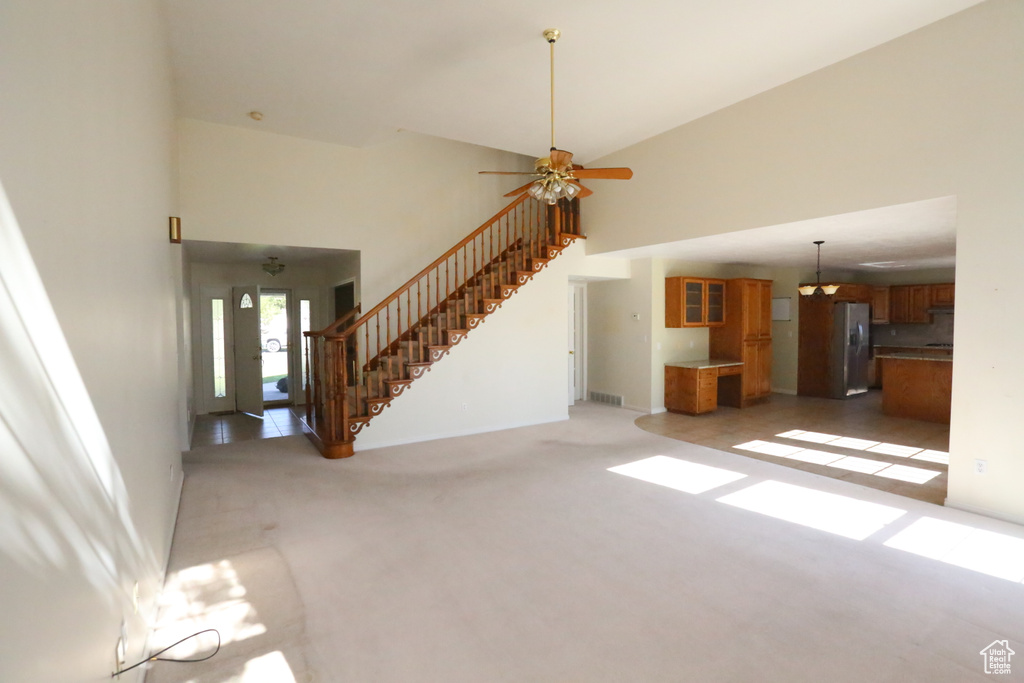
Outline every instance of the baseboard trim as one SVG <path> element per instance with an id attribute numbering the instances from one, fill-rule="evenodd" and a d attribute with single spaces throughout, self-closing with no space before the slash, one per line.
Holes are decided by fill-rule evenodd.
<path id="1" fill-rule="evenodd" d="M 355 453 L 390 447 L 465 436 L 502 431 L 506 430 L 564 421 L 570 418 L 567 416 L 536 421 L 532 421 L 454 431 L 445 433 L 400 439 L 375 443 L 368 446 L 360 447 L 358 437 L 354 444 Z"/>
<path id="2" fill-rule="evenodd" d="M 1024 516 L 1018 515 L 1008 514 L 981 506 L 959 502 L 954 499 L 947 497 L 944 502 L 945 507 L 956 509 L 1024 526 Z"/>
<path id="3" fill-rule="evenodd" d="M 797 395 L 797 391 L 792 389 L 781 389 L 772 387 L 772 393 L 776 393 L 788 395 L 793 395 L 793 396 Z"/>

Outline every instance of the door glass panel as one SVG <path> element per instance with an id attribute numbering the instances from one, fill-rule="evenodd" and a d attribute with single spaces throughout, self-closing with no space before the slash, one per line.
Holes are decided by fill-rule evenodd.
<path id="1" fill-rule="evenodd" d="M 305 391 L 307 380 L 306 376 L 307 360 L 307 347 L 304 335 L 301 334 L 306 332 L 311 331 L 311 319 L 310 300 L 300 300 L 300 307 L 301 365 L 300 369 L 301 377 L 301 388 Z"/>
<path id="2" fill-rule="evenodd" d="M 261 292 L 259 297 L 260 305 L 260 320 L 263 385 L 263 397 L 265 402 L 287 400 L 289 396 L 288 375 L 288 336 L 287 292 Z"/>
<path id="3" fill-rule="evenodd" d="M 212 321 L 213 375 L 213 394 L 215 398 L 222 398 L 226 396 L 226 371 L 224 309 L 224 299 L 212 299 Z"/>

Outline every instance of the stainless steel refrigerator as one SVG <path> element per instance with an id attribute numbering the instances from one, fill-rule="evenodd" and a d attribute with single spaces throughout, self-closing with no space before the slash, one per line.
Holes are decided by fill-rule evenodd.
<path id="1" fill-rule="evenodd" d="M 842 399 L 868 391 L 869 339 L 870 321 L 869 305 L 864 303 L 836 303 L 834 307 L 832 347 L 830 362 L 831 388 L 831 398 Z"/>

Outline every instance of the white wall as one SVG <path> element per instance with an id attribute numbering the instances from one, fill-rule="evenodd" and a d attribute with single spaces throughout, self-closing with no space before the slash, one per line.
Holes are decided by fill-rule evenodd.
<path id="1" fill-rule="evenodd" d="M 0 478 L 0 505 L 3 521 L 0 536 L 0 680 L 41 682 L 109 680 L 122 617 L 127 620 L 130 658 L 140 657 L 166 562 L 181 482 L 177 294 L 181 276 L 180 247 L 168 243 L 168 216 L 175 215 L 171 78 L 160 8 L 156 0 L 90 2 L 13 0 L 0 4 L 0 175 L 31 256 L 12 265 L 14 247 L 4 250 L 0 273 L 19 289 L 14 300 L 32 302 L 31 273 L 36 268 L 61 331 L 33 338 L 33 333 L 46 328 L 47 306 L 40 304 L 27 309 L 32 316 L 4 320 L 5 340 L 20 326 L 42 356 L 16 363 L 11 354 L 0 354 L 4 375 L 23 374 L 31 377 L 2 391 L 21 400 L 3 405 L 0 424 L 29 439 L 3 447 L 2 468 L 19 467 L 17 479 L 8 468 Z M 47 379 L 36 373 L 36 364 L 60 367 L 66 357 L 67 366 Z M 137 579 L 141 592 L 141 613 L 132 612 L 132 586 Z M 71 355 L 61 354 L 61 335 Z"/>
<path id="2" fill-rule="evenodd" d="M 1024 80 L 1024 4 L 1016 0 L 992 0 L 815 73 L 594 162 L 601 166 L 631 166 L 634 181 L 609 185 L 591 199 L 587 234 L 594 253 L 778 224 L 946 196 L 957 196 L 957 299 L 949 503 L 1024 522 L 1024 458 L 1013 426 L 1024 408 L 1018 380 L 1024 373 L 1024 357 L 1007 351 L 1024 332 L 1021 317 L 1010 314 L 1024 298 L 1024 283 L 1014 278 L 1024 249 Z M 973 474 L 973 459 L 983 453 L 988 462 L 988 475 Z"/>
<path id="3" fill-rule="evenodd" d="M 650 258 L 631 260 L 632 280 L 592 283 L 589 292 L 590 330 L 588 368 L 591 391 L 623 396 L 625 406 L 635 410 L 656 413 L 664 411 L 664 367 L 665 363 L 707 359 L 709 355 L 709 328 L 665 328 L 665 277 L 686 276 L 720 278 L 752 277 L 773 280 L 773 296 L 793 296 L 792 321 L 773 323 L 773 391 L 796 393 L 797 369 L 798 314 L 796 310 L 796 285 L 803 275 L 795 269 L 735 266 Z M 633 318 L 634 313 L 640 316 L 639 321 Z"/>
<path id="4" fill-rule="evenodd" d="M 582 239 L 566 249 L 463 340 L 360 432 L 354 445 L 357 451 L 396 444 L 483 432 L 568 419 L 568 391 L 568 291 L 570 279 L 624 276 L 624 264 L 620 259 L 587 258 Z"/>
<path id="5" fill-rule="evenodd" d="M 477 174 L 478 170 L 532 170 L 532 158 L 405 132 L 389 143 L 359 149 L 191 120 L 179 121 L 183 235 L 188 239 L 349 249 L 361 251 L 361 302 L 366 312 L 510 202 L 501 194 L 517 186 L 515 179 Z"/>
<path id="6" fill-rule="evenodd" d="M 501 195 L 518 184 L 506 177 L 478 175 L 477 170 L 532 168 L 531 158 L 405 132 L 394 142 L 370 148 L 357 149 L 189 120 L 180 122 L 183 232 L 191 239 L 237 242 L 267 242 L 358 250 L 362 309 L 364 313 L 512 201 Z M 585 258 L 582 240 L 565 252 L 412 387 L 357 437 L 356 450 L 567 418 L 567 291 L 569 278 L 625 277 L 629 264 L 613 257 Z"/>

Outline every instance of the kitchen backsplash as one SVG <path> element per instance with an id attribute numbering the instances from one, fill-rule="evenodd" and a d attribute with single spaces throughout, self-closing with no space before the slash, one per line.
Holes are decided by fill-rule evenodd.
<path id="1" fill-rule="evenodd" d="M 871 325 L 871 344 L 876 346 L 881 345 L 901 346 L 935 344 L 953 344 L 953 326 L 954 314 L 934 314 L 932 323 L 927 325 L 923 324 L 895 324 Z"/>

